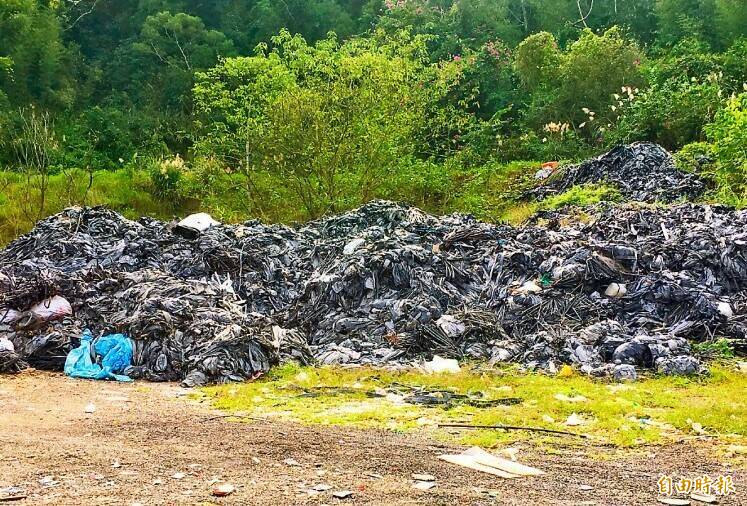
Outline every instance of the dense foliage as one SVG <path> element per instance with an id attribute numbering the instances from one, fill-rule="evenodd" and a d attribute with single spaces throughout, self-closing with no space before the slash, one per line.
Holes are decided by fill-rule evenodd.
<path id="1" fill-rule="evenodd" d="M 509 173 L 518 176 L 511 161 L 577 159 L 624 141 L 653 140 L 681 153 L 680 163 L 713 179 L 713 195 L 736 204 L 745 203 L 745 83 L 747 79 L 747 15 L 742 0 L 244 0 L 6 0 L 0 3 L 0 167 L 37 182 L 27 193 L 40 214 L 45 213 L 47 178 L 77 170 L 92 175 L 101 170 L 141 170 L 148 174 L 149 192 L 172 205 L 200 204 L 229 217 L 259 216 L 269 219 L 302 219 L 345 208 L 375 197 L 401 198 L 432 209 L 462 208 L 484 214 L 501 199 L 491 194 Z"/>

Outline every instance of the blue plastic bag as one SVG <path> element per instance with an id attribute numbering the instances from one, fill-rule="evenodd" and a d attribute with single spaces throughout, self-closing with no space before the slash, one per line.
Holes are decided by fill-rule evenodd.
<path id="1" fill-rule="evenodd" d="M 70 351 L 65 361 L 64 373 L 71 377 L 91 379 L 112 379 L 125 382 L 133 381 L 129 376 L 119 374 L 131 365 L 133 352 L 131 339 L 121 334 L 103 336 L 95 342 L 89 330 L 85 330 L 79 347 Z M 101 357 L 101 366 L 93 360 L 94 354 Z"/>

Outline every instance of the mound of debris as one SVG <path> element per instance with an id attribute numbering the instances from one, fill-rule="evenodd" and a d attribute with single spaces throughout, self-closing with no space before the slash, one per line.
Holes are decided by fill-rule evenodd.
<path id="1" fill-rule="evenodd" d="M 696 199 L 705 192 L 705 182 L 695 174 L 681 171 L 676 167 L 672 155 L 659 145 L 646 142 L 640 142 L 625 146 L 620 146 L 601 156 L 555 172 L 550 171 L 542 174 L 548 178 L 544 184 L 530 191 L 529 195 L 539 200 L 564 192 L 577 185 L 594 184 L 609 184 L 616 187 L 626 200 L 642 202 L 671 202 Z"/>
<path id="2" fill-rule="evenodd" d="M 72 208 L 40 222 L 36 228 L 0 252 L 0 347 L 12 362 L 0 369 L 15 370 L 27 363 L 36 368 L 60 369 L 87 328 L 96 336 L 121 333 L 133 340 L 132 364 L 124 374 L 155 381 L 182 380 L 189 385 L 255 378 L 286 359 L 329 364 L 406 364 L 415 359 L 439 356 L 517 363 L 550 371 L 567 362 L 590 374 L 634 378 L 638 367 L 670 374 L 693 374 L 703 369 L 691 352 L 690 342 L 727 336 L 740 348 L 747 342 L 747 211 L 688 204 L 669 207 L 623 206 L 598 210 L 590 223 L 573 223 L 558 212 L 543 213 L 535 224 L 522 227 L 486 224 L 464 215 L 432 216 L 411 207 L 378 200 L 345 214 L 319 220 L 296 229 L 253 221 L 238 225 L 215 225 L 185 234 L 182 227 L 145 218 L 135 222 L 102 208 Z"/>

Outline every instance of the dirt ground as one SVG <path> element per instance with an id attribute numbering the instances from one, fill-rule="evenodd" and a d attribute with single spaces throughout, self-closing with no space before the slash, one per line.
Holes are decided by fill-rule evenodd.
<path id="1" fill-rule="evenodd" d="M 737 493 L 720 499 L 718 504 L 747 504 L 747 473 L 717 462 L 707 442 L 693 442 L 622 453 L 614 449 L 564 441 L 551 449 L 519 443 L 521 461 L 545 470 L 546 476 L 505 480 L 438 461 L 437 454 L 460 449 L 419 435 L 254 421 L 240 422 L 228 420 L 208 406 L 186 398 L 186 391 L 175 385 L 141 383 L 121 384 L 74 380 L 59 375 L 32 371 L 15 376 L 0 376 L 0 502 L 7 500 L 9 494 L 26 497 L 10 504 L 265 504 L 406 504 L 607 505 L 656 504 L 658 477 L 663 476 L 732 475 Z M 437 486 L 427 492 L 413 488 L 412 473 L 434 474 Z M 218 480 L 234 485 L 236 491 L 226 498 L 214 498 L 211 493 Z M 333 492 L 352 491 L 348 498 L 335 498 Z"/>

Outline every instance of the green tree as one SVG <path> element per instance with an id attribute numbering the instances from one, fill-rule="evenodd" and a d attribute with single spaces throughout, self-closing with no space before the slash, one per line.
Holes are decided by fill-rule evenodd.
<path id="1" fill-rule="evenodd" d="M 716 7 L 717 25 L 721 41 L 723 45 L 728 45 L 738 38 L 747 36 L 747 6 L 743 0 L 716 0 Z"/>
<path id="2" fill-rule="evenodd" d="M 604 126 L 597 127 L 616 106 L 615 94 L 619 94 L 623 87 L 637 88 L 644 83 L 641 65 L 644 55 L 634 43 L 626 39 L 619 28 L 611 28 L 600 36 L 587 29 L 564 53 L 559 50 L 553 36 L 545 32 L 528 37 L 517 49 L 515 63 L 517 73 L 529 93 L 526 115 L 529 125 L 536 129 L 551 124 L 586 127 L 580 131 L 590 137 L 595 137 Z"/>
<path id="3" fill-rule="evenodd" d="M 208 156 L 218 155 L 227 166 L 246 175 L 247 189 L 259 209 L 267 196 L 261 191 L 261 181 L 270 178 L 272 189 L 283 189 L 312 217 L 372 198 L 402 159 L 413 154 L 415 147 L 412 140 L 421 120 L 427 91 L 420 80 L 421 64 L 404 55 L 413 48 L 402 49 L 394 46 L 377 46 L 363 39 L 341 44 L 333 37 L 309 46 L 301 37 L 282 32 L 273 42 L 273 49 L 252 57 L 228 58 L 209 71 L 199 74 L 194 93 L 201 134 L 197 142 L 197 151 Z"/>
<path id="4" fill-rule="evenodd" d="M 562 60 L 560 82 L 557 101 L 552 106 L 558 118 L 578 124 L 588 117 L 584 107 L 598 113 L 609 110 L 613 95 L 620 92 L 621 88 L 625 86 L 635 87 L 642 86 L 644 82 L 641 67 L 644 56 L 636 44 L 626 39 L 618 28 L 613 28 L 598 36 L 587 29 L 578 40 L 572 44 Z"/>
<path id="5" fill-rule="evenodd" d="M 541 32 L 530 36 L 520 43 L 516 51 L 515 60 L 515 69 L 521 81 L 530 92 L 546 86 L 555 84 L 560 74 L 560 66 L 562 55 L 559 49 L 558 44 L 554 36 L 547 32 Z"/>
<path id="6" fill-rule="evenodd" d="M 53 11 L 34 0 L 6 0 L 0 3 L 0 33 L 2 37 L 0 48 L 0 59 L 5 59 L 5 70 L 0 72 L 0 92 L 4 93 L 12 104 L 22 106 L 32 103 L 37 103 L 45 107 L 58 109 L 71 105 L 74 100 L 74 88 L 71 81 L 71 60 L 69 51 L 61 40 L 59 22 Z M 7 66 L 12 61 L 12 71 L 9 72 Z"/>
<path id="7" fill-rule="evenodd" d="M 656 7 L 656 13 L 658 21 L 660 41 L 666 44 L 673 44 L 685 38 L 694 37 L 709 43 L 717 42 L 716 11 L 716 5 L 715 0 L 657 0 Z"/>
<path id="8" fill-rule="evenodd" d="M 712 144 L 718 160 L 718 170 L 714 173 L 719 189 L 719 196 L 725 201 L 739 204 L 743 206 L 747 205 L 747 93 L 743 93 L 730 99 L 725 107 L 717 114 L 714 122 L 706 127 L 707 138 Z"/>
<path id="9" fill-rule="evenodd" d="M 131 64 L 139 66 L 140 72 L 150 74 L 145 81 L 149 94 L 156 99 L 151 101 L 157 106 L 163 104 L 171 106 L 180 105 L 188 107 L 194 72 L 214 65 L 220 56 L 230 56 L 233 52 L 233 44 L 219 31 L 207 29 L 200 18 L 181 13 L 162 12 L 148 17 L 144 23 L 139 37 L 132 47 L 135 54 L 143 57 L 134 59 Z M 138 86 L 142 87 L 144 83 L 140 82 Z"/>

